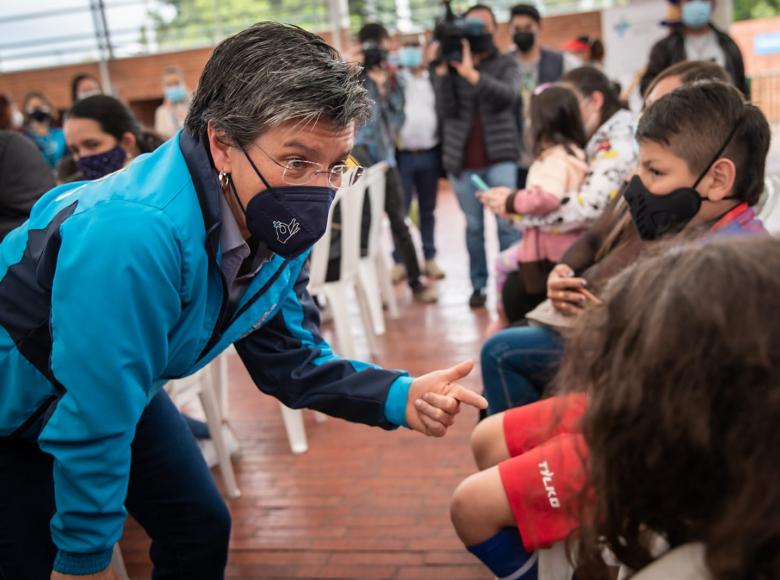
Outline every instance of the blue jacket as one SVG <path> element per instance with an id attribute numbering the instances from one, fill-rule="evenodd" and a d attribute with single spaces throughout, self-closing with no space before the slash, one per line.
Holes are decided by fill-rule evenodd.
<path id="1" fill-rule="evenodd" d="M 349 420 L 389 428 L 404 424 L 405 405 L 411 378 L 406 374 L 336 357 L 318 332 L 319 317 L 307 290 L 306 254 L 289 261 L 273 254 L 254 278 L 234 312 L 228 312 L 225 284 L 219 267 L 220 189 L 206 150 L 199 141 L 182 132 L 151 154 L 140 157 L 125 169 L 97 181 L 60 186 L 45 194 L 34 207 L 29 221 L 10 233 L 0 247 L 0 437 L 36 440 L 42 450 L 53 456 L 56 512 L 51 522 L 52 539 L 59 549 L 54 568 L 62 573 L 83 574 L 99 571 L 110 563 L 112 545 L 120 538 L 126 513 L 124 506 L 130 467 L 130 447 L 141 413 L 167 381 L 194 373 L 233 343 L 257 386 L 292 408 L 309 407 Z"/>

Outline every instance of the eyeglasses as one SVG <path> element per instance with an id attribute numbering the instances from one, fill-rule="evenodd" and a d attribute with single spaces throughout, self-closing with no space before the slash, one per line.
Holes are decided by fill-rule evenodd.
<path id="1" fill-rule="evenodd" d="M 322 164 L 301 159 L 293 159 L 283 162 L 276 160 L 257 144 L 251 144 L 258 149 L 272 162 L 283 169 L 282 178 L 287 185 L 304 185 L 314 182 L 321 174 L 328 174 L 328 184 L 335 189 L 354 185 L 364 173 L 364 168 L 357 165 L 338 164 L 329 169 L 323 169 Z"/>

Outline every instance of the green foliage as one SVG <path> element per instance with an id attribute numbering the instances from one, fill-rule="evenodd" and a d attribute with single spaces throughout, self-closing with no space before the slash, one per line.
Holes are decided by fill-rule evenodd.
<path id="1" fill-rule="evenodd" d="M 161 0 L 164 8 L 150 14 L 153 24 L 156 39 L 162 49 L 203 45 L 218 41 L 219 32 L 224 36 L 230 35 L 258 21 L 273 20 L 295 24 L 314 31 L 330 29 L 327 0 Z M 348 0 L 350 29 L 355 32 L 365 23 L 371 21 L 383 22 L 392 32 L 397 25 L 396 0 Z M 734 15 L 736 20 L 763 18 L 780 15 L 780 0 L 734 0 Z M 441 0 L 408 0 L 413 24 L 420 29 L 428 29 L 444 14 Z M 546 0 L 536 3 L 550 13 L 577 9 L 577 0 Z M 496 10 L 501 18 L 505 18 L 514 0 L 489 0 L 485 2 Z M 459 14 L 478 0 L 453 0 L 452 5 Z M 216 24 L 215 7 L 219 8 L 221 27 Z M 147 37 L 145 33 L 141 42 L 146 44 Z M 617 4 L 622 4 L 624 0 L 612 0 Z"/>
<path id="2" fill-rule="evenodd" d="M 328 26 L 327 6 L 325 0 L 315 2 L 304 0 L 163 0 L 169 10 L 161 10 L 150 14 L 154 24 L 157 41 L 162 47 L 181 47 L 203 45 L 217 40 L 220 31 L 223 37 L 237 32 L 258 21 L 271 20 L 295 24 L 308 29 L 320 30 Z M 175 9 L 175 16 L 166 18 L 171 8 Z M 219 8 L 219 24 L 214 11 Z"/>
<path id="3" fill-rule="evenodd" d="M 780 15 L 780 0 L 734 0 L 734 20 L 742 20 L 766 18 Z"/>

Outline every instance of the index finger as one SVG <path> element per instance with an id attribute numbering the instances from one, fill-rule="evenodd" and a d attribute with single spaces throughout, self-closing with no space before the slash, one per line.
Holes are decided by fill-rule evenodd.
<path id="1" fill-rule="evenodd" d="M 484 397 L 462 386 L 459 385 L 449 394 L 458 400 L 463 403 L 479 409 L 487 409 L 488 403 Z"/>
<path id="2" fill-rule="evenodd" d="M 467 360 L 444 370 L 444 376 L 448 382 L 455 382 L 468 375 L 474 367 L 474 362 L 470 360 Z"/>

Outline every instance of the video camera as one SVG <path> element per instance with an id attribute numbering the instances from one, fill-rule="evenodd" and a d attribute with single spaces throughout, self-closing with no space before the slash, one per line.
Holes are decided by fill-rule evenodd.
<path id="1" fill-rule="evenodd" d="M 373 41 L 367 41 L 362 44 L 363 60 L 363 65 L 365 70 L 369 70 L 380 66 L 387 61 L 388 56 L 388 52 L 381 48 L 379 44 Z"/>
<path id="2" fill-rule="evenodd" d="M 433 34 L 434 38 L 440 45 L 440 51 L 439 58 L 445 62 L 462 62 L 462 39 L 467 41 L 473 53 L 483 53 L 488 51 L 493 45 L 492 35 L 486 31 L 482 22 L 475 19 L 469 19 L 457 16 L 452 9 L 450 0 L 444 0 L 445 17 L 436 24 Z"/>

